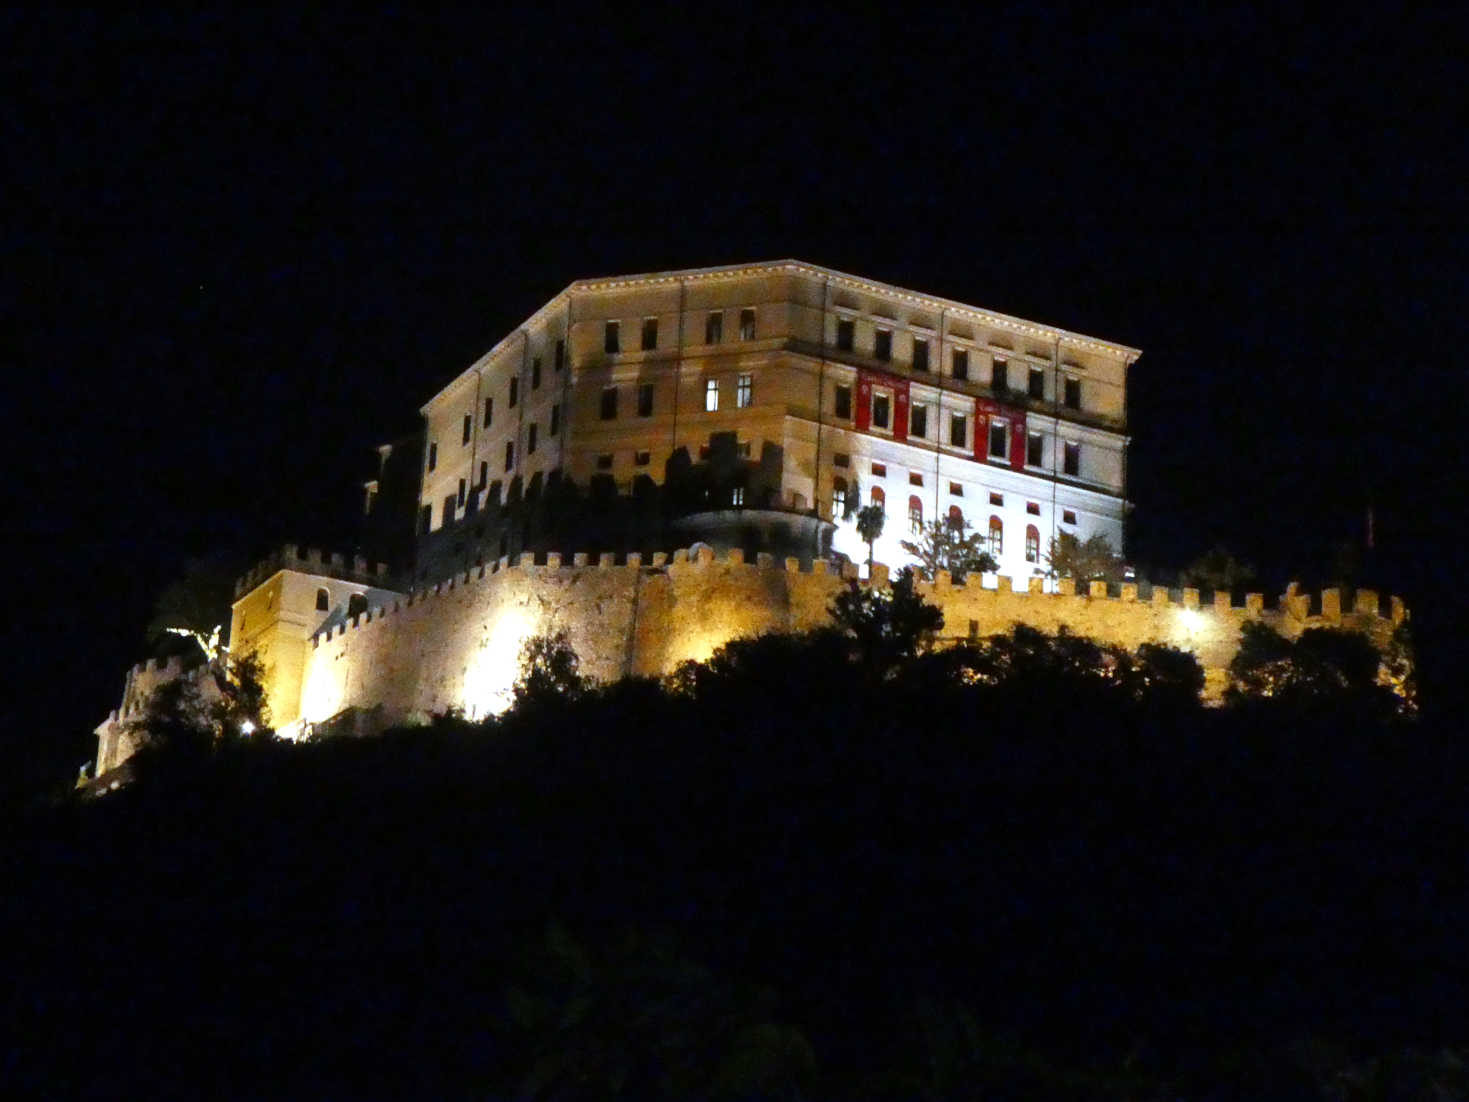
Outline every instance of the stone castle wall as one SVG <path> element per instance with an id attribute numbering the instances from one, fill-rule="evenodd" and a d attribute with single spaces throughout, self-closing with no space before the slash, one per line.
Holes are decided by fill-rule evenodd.
<path id="1" fill-rule="evenodd" d="M 540 566 L 528 555 L 480 567 L 319 634 L 309 642 L 302 696 L 302 719 L 316 725 L 350 709 L 378 709 L 378 723 L 419 720 L 454 707 L 478 718 L 508 706 L 521 644 L 530 635 L 564 630 L 581 659 L 583 672 L 600 680 L 667 673 L 686 659 L 704 659 L 728 639 L 817 627 L 829 622 L 828 608 L 846 578 L 822 560 L 803 572 L 795 558 L 778 564 L 765 554 L 749 564 L 737 550 L 718 560 L 707 547 L 691 558 L 687 551 L 616 563 L 611 555 L 562 557 L 551 553 Z M 1226 593 L 1201 606 L 1197 590 L 1184 589 L 1177 597 L 1162 589 L 1141 601 L 1138 585 L 1125 585 L 1112 597 L 1104 583 L 1091 583 L 1080 591 L 1066 579 L 1045 593 L 1040 579 L 1029 579 L 1023 591 L 1004 576 L 990 589 L 976 576 L 957 586 L 942 574 L 919 591 L 944 612 L 946 637 L 1003 633 L 1019 622 L 1053 633 L 1060 628 L 1131 649 L 1149 641 L 1193 651 L 1207 673 L 1206 695 L 1218 698 L 1245 620 L 1258 619 L 1290 638 L 1313 626 L 1337 626 L 1363 632 L 1381 647 L 1407 612 L 1395 597 L 1384 615 L 1376 592 L 1358 590 L 1353 608 L 1343 611 L 1337 590 L 1326 590 L 1314 599 L 1293 587 L 1269 610 L 1259 593 L 1234 606 Z M 889 570 L 878 564 L 870 585 L 886 585 Z"/>

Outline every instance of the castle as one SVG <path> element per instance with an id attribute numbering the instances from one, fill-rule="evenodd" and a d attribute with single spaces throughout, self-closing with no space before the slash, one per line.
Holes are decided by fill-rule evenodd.
<path id="1" fill-rule="evenodd" d="M 1319 623 L 1362 630 L 1381 646 L 1406 610 L 1361 590 L 1348 610 L 1332 589 L 1310 599 L 1293 589 L 1269 609 L 1257 593 L 1236 608 L 1226 592 L 1201 605 L 1198 593 L 1045 579 L 1042 551 L 1059 535 L 1102 536 L 1121 549 L 1126 508 L 1126 372 L 1142 353 L 1127 346 L 789 260 L 573 282 L 424 404 L 422 441 L 383 447 L 379 478 L 365 484 L 365 512 L 380 530 L 413 535 L 411 562 L 389 567 L 287 548 L 239 581 L 231 621 L 231 648 L 262 656 L 275 726 L 286 733 L 369 730 L 455 708 L 475 717 L 505 708 L 522 640 L 533 634 L 564 629 L 594 678 L 660 674 L 735 637 L 822 625 L 833 594 L 869 555 L 852 518 L 859 504 L 882 504 L 889 519 L 873 550 L 872 586 L 911 559 L 899 544 L 928 519 L 976 527 L 1000 568 L 956 586 L 943 573 L 921 589 L 944 612 L 948 635 L 990 635 L 1019 622 L 1131 646 L 1155 640 L 1195 652 L 1217 697 L 1244 619 L 1261 618 L 1289 637 Z M 99 727 L 99 774 L 127 756 L 126 709 L 137 706 L 144 684 L 170 674 L 154 665 L 130 673 L 122 709 Z M 391 482 L 411 494 L 395 512 Z"/>

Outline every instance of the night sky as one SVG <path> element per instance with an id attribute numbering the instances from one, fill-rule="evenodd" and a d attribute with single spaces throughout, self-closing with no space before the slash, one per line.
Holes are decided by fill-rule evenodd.
<path id="1" fill-rule="evenodd" d="M 18 761 L 71 771 L 94 752 L 88 732 L 116 702 L 154 599 L 188 557 L 220 549 L 253 556 L 286 539 L 344 547 L 375 444 L 414 429 L 422 402 L 573 278 L 794 257 L 1144 348 L 1131 376 L 1130 559 L 1172 569 L 1219 542 L 1256 565 L 1266 588 L 1326 577 L 1336 544 L 1362 539 L 1367 502 L 1376 503 L 1378 549 L 1367 580 L 1409 596 L 1427 629 L 1442 612 L 1432 588 L 1456 577 L 1462 556 L 1450 541 L 1463 495 L 1456 449 L 1466 234 L 1454 24 L 1359 18 L 1312 26 L 1229 18 L 1077 17 L 1034 6 L 952 20 L 928 7 L 863 18 L 851 7 L 769 20 L 743 8 L 644 19 L 542 7 L 524 21 L 428 22 L 417 14 L 154 17 L 0 15 L 5 58 L 2 305 L 14 591 L 6 617 L 6 736 Z"/>

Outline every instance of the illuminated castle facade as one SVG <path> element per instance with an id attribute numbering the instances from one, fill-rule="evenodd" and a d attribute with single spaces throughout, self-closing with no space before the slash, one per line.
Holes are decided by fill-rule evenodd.
<path id="1" fill-rule="evenodd" d="M 367 484 L 366 511 L 380 529 L 414 533 L 411 565 L 381 566 L 287 548 L 239 581 L 230 644 L 263 657 L 274 724 L 286 734 L 373 729 L 451 709 L 482 716 L 506 706 L 522 640 L 537 632 L 566 631 L 592 677 L 657 676 L 736 637 L 825 624 L 831 599 L 869 554 L 852 520 L 857 506 L 880 502 L 887 515 L 869 585 L 911 560 L 900 546 L 925 520 L 963 520 L 985 536 L 1000 570 L 955 586 L 945 574 L 922 586 L 955 637 L 1004 631 L 1017 621 L 1129 645 L 1158 640 L 1196 652 L 1217 696 L 1243 620 L 1262 617 L 1289 637 L 1318 622 L 1349 626 L 1383 641 L 1406 612 L 1364 591 L 1347 611 L 1332 590 L 1313 600 L 1293 591 L 1268 611 L 1260 594 L 1232 607 L 1228 593 L 1201 607 L 1198 592 L 1045 582 L 1043 556 L 1056 535 L 1104 536 L 1120 551 L 1126 510 L 1126 376 L 1138 349 L 792 260 L 573 282 L 423 405 L 423 441 L 383 448 L 380 477 Z M 127 756 L 126 713 L 99 726 L 99 773 Z M 132 672 L 123 708 L 140 706 L 138 686 L 170 675 L 160 666 Z"/>

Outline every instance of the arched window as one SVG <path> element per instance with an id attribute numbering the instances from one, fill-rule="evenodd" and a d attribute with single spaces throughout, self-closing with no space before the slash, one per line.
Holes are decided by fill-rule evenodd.
<path id="1" fill-rule="evenodd" d="M 871 490 L 870 497 L 870 503 L 877 506 L 885 508 L 885 493 L 882 487 L 873 486 Z"/>
<path id="2" fill-rule="evenodd" d="M 1003 524 L 999 517 L 992 515 L 989 521 L 988 534 L 991 555 L 998 559 L 1003 554 Z"/>
<path id="3" fill-rule="evenodd" d="M 1030 563 L 1039 563 L 1040 534 L 1036 526 L 1028 525 L 1026 531 L 1025 554 L 1026 561 Z"/>
<path id="4" fill-rule="evenodd" d="M 923 508 L 920 498 L 916 495 L 910 495 L 908 506 L 908 517 L 911 530 L 916 533 L 921 530 L 923 522 Z"/>
<path id="5" fill-rule="evenodd" d="M 948 522 L 950 527 L 957 532 L 962 532 L 965 523 L 962 511 L 958 505 L 950 505 L 948 512 Z"/>
<path id="6" fill-rule="evenodd" d="M 350 595 L 347 615 L 350 618 L 358 616 L 367 611 L 368 603 L 365 594 L 358 593 Z"/>
<path id="7" fill-rule="evenodd" d="M 327 588 L 322 587 L 317 589 L 315 607 L 317 611 L 328 611 L 330 603 L 330 596 Z"/>
<path id="8" fill-rule="evenodd" d="M 848 489 L 847 481 L 838 475 L 833 481 L 832 505 L 831 512 L 833 520 L 838 521 L 844 518 L 846 511 L 846 497 Z"/>

